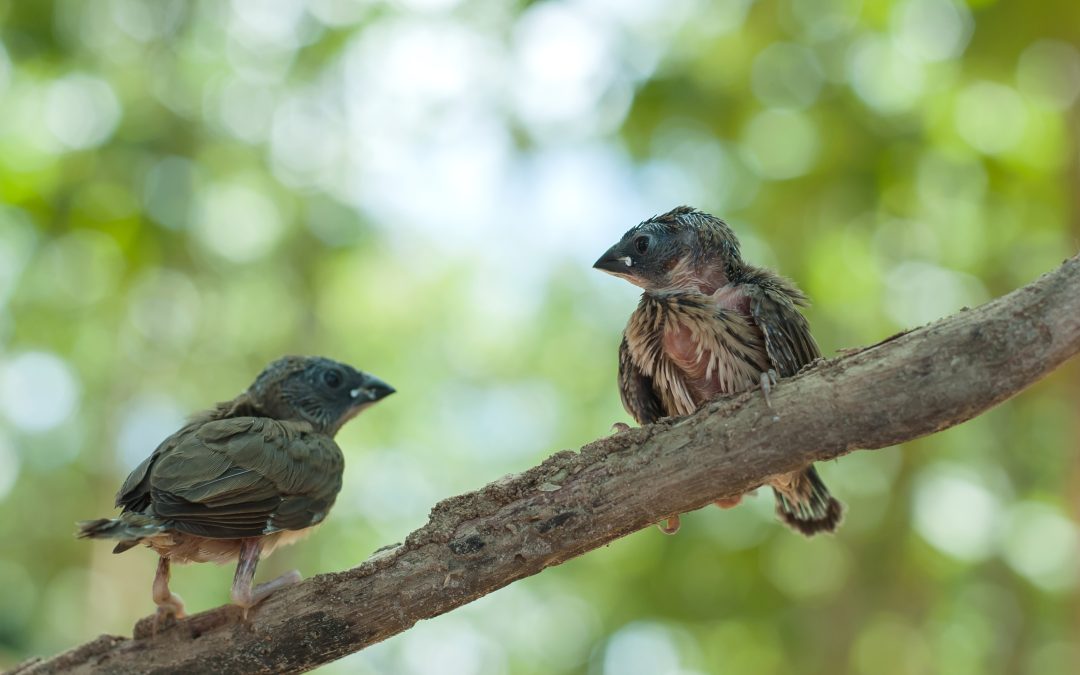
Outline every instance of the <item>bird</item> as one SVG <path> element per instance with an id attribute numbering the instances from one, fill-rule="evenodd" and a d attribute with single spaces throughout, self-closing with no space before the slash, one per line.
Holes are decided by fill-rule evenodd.
<path id="1" fill-rule="evenodd" d="M 169 589 L 171 563 L 238 561 L 230 599 L 245 612 L 277 590 L 301 580 L 296 570 L 254 587 L 253 581 L 257 563 L 276 549 L 299 540 L 325 519 L 341 488 L 345 457 L 333 438 L 340 428 L 361 411 L 396 391 L 378 378 L 324 357 L 286 356 L 268 365 L 242 394 L 194 415 L 187 424 L 167 438 L 131 472 L 117 493 L 115 506 L 123 509 L 119 517 L 78 522 L 77 537 L 119 540 L 112 552 L 121 553 L 143 543 L 160 556 L 151 592 L 157 608 L 153 625 L 170 616 L 180 620 L 186 615 L 183 600 Z"/>
<path id="2" fill-rule="evenodd" d="M 779 378 L 790 377 L 822 355 L 799 308 L 809 304 L 807 297 L 793 282 L 768 269 L 750 265 L 742 259 L 736 233 L 721 219 L 689 206 L 681 206 L 633 226 L 595 262 L 594 267 L 644 289 L 638 305 L 630 317 L 623 334 L 618 357 L 618 384 L 622 405 L 639 424 L 651 424 L 663 418 L 689 415 L 715 397 L 743 392 L 759 387 L 771 409 L 770 391 Z M 837 530 L 844 508 L 830 493 L 813 465 L 769 480 L 775 494 L 777 516 L 789 527 L 807 536 Z M 672 534 L 680 527 L 678 514 L 659 525 L 665 533 Z M 722 508 L 736 505 L 740 498 L 716 501 Z"/>

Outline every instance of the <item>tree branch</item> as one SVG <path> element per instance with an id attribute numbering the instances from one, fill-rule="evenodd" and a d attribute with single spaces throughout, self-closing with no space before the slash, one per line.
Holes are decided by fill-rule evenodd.
<path id="1" fill-rule="evenodd" d="M 315 577 L 275 594 L 252 611 L 247 622 L 240 621 L 238 610 L 227 606 L 190 617 L 149 637 L 145 619 L 136 626 L 134 639 L 106 636 L 50 659 L 29 661 L 12 672 L 22 675 L 68 672 L 130 673 L 135 672 L 298 673 L 359 650 L 410 628 L 419 620 L 434 617 L 675 514 L 700 508 L 719 498 L 736 496 L 759 486 L 771 476 L 801 468 L 809 462 L 836 458 L 857 448 L 876 449 L 904 442 L 964 422 L 1021 391 L 1080 351 L 1080 257 L 1073 257 L 1052 273 L 1004 297 L 836 359 L 820 362 L 778 385 L 772 395 L 773 413 L 757 391 L 716 401 L 691 416 L 625 432 L 590 443 L 579 450 L 557 452 L 537 467 L 436 504 L 426 525 L 408 536 L 405 543 L 382 551 L 352 570 Z"/>

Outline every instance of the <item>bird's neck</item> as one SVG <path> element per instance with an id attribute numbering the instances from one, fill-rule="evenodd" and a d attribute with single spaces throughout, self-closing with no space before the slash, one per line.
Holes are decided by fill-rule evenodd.
<path id="1" fill-rule="evenodd" d="M 274 417 L 260 407 L 246 391 L 232 400 L 218 403 L 213 407 L 197 416 L 203 422 L 240 417 Z"/>
<path id="2" fill-rule="evenodd" d="M 733 281 L 732 276 L 738 274 L 732 265 L 713 261 L 696 263 L 692 260 L 682 259 L 673 267 L 668 275 L 668 283 L 661 288 L 649 289 L 653 292 L 659 293 L 679 291 L 695 291 L 706 295 L 710 295 Z"/>

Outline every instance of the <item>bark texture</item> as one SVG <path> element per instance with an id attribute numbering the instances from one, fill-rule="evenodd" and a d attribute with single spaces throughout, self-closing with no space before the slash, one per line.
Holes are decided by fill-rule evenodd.
<path id="1" fill-rule="evenodd" d="M 574 451 L 559 451 L 532 469 L 436 504 L 426 525 L 351 570 L 318 576 L 272 595 L 243 622 L 236 607 L 217 608 L 164 628 L 151 638 L 146 619 L 136 625 L 133 638 L 105 636 L 50 659 L 29 661 L 12 671 L 21 675 L 53 673 L 301 672 L 359 650 L 408 629 L 419 620 L 434 617 L 675 514 L 749 491 L 773 476 L 861 449 L 876 449 L 908 441 L 966 421 L 1023 390 L 1080 351 L 1080 257 L 1072 257 L 1058 269 L 1002 298 L 831 360 L 820 361 L 773 388 L 771 411 L 758 392 L 718 400 L 689 417 L 669 420 L 603 438 Z"/>

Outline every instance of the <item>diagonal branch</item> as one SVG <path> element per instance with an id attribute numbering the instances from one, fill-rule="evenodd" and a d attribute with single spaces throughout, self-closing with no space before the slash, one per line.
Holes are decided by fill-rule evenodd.
<path id="1" fill-rule="evenodd" d="M 1072 257 L 1058 269 L 1002 298 L 833 360 L 823 361 L 779 385 L 771 396 L 776 416 L 756 392 L 720 400 L 693 415 L 622 433 L 590 443 L 579 450 L 557 452 L 537 467 L 436 504 L 427 525 L 351 570 L 319 576 L 275 594 L 253 610 L 246 624 L 231 606 L 193 616 L 149 638 L 144 622 L 136 626 L 136 638 L 106 636 L 48 660 L 32 660 L 12 671 L 23 675 L 66 672 L 128 673 L 133 672 L 301 672 L 359 650 L 410 628 L 419 620 L 434 617 L 661 520 L 755 488 L 772 475 L 792 471 L 812 461 L 836 458 L 857 448 L 876 449 L 903 442 L 964 422 L 1021 391 L 1080 351 L 1080 257 Z"/>

